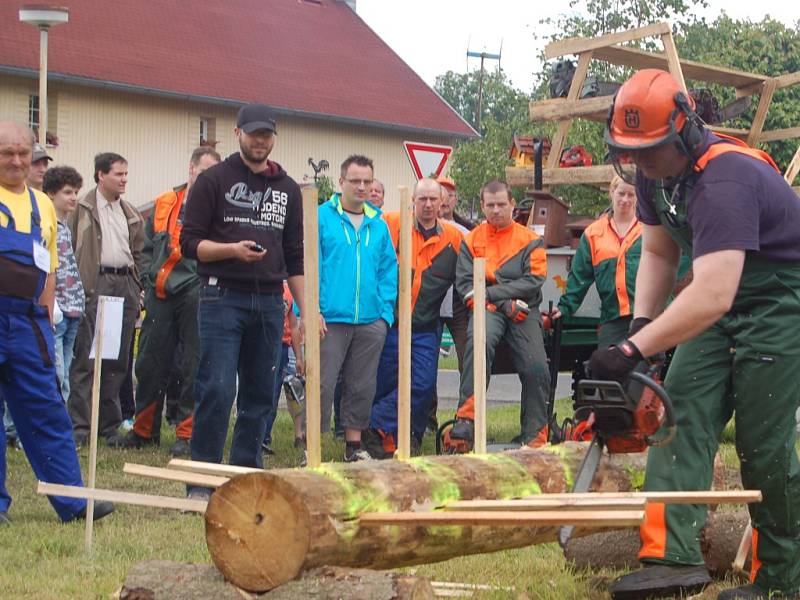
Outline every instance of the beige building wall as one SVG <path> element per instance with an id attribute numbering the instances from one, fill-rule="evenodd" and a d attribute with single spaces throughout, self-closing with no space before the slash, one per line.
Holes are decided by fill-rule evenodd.
<path id="1" fill-rule="evenodd" d="M 49 86 L 49 130 L 58 134 L 59 147 L 47 149 L 57 164 L 67 164 L 76 167 L 84 178 L 84 191 L 94 185 L 92 174 L 94 154 L 104 151 L 118 152 L 129 160 L 129 180 L 126 198 L 138 206 L 148 203 L 164 190 L 185 181 L 190 153 L 200 142 L 201 120 L 205 122 L 209 138 L 218 140 L 217 149 L 223 157 L 239 149 L 233 133 L 236 112 L 234 108 L 155 96 L 53 82 Z M 402 145 L 404 140 L 441 144 L 453 144 L 449 138 L 289 116 L 279 116 L 276 146 L 271 158 L 279 162 L 298 183 L 312 182 L 314 173 L 307 160 L 327 159 L 332 168 L 322 173 L 331 177 L 338 187 L 339 165 L 349 154 L 358 153 L 372 158 L 375 164 L 375 176 L 385 183 L 387 194 L 387 209 L 394 210 L 399 206 L 398 185 L 412 186 L 415 179 Z M 39 93 L 37 80 L 0 74 L 0 118 L 28 121 L 28 95 Z"/>

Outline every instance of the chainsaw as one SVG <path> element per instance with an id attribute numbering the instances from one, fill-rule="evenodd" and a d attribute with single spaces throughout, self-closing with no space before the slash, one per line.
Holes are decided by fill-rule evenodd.
<path id="1" fill-rule="evenodd" d="M 605 447 L 609 454 L 642 452 L 650 446 L 659 447 L 669 444 L 675 436 L 677 428 L 672 404 L 658 377 L 662 365 L 656 362 L 652 364 L 642 361 L 624 382 L 585 379 L 578 382 L 576 389 L 575 412 L 578 422 L 576 427 L 562 427 L 562 434 L 565 439 L 585 439 L 591 435 L 591 442 L 576 475 L 572 489 L 573 493 L 587 492 L 595 475 Z M 564 526 L 559 531 L 559 544 L 565 549 L 575 526 Z"/>

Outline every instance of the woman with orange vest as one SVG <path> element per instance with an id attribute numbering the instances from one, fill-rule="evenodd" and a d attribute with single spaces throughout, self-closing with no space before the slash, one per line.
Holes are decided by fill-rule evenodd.
<path id="1" fill-rule="evenodd" d="M 634 186 L 625 182 L 617 175 L 610 183 L 609 194 L 611 201 L 611 208 L 584 231 L 572 262 L 565 293 L 560 299 L 552 318 L 570 317 L 578 310 L 592 284 L 595 283 L 601 302 L 601 324 L 598 334 L 599 347 L 604 347 L 623 340 L 627 335 L 633 312 L 635 285 L 641 251 L 641 239 L 642 227 L 636 216 L 636 194 Z"/>

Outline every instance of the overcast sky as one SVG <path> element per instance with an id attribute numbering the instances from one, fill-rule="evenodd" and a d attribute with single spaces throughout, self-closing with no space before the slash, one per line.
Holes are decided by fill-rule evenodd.
<path id="1" fill-rule="evenodd" d="M 543 39 L 551 33 L 541 29 L 537 23 L 546 16 L 555 17 L 570 10 L 568 0 L 420 0 L 357 0 L 357 12 L 372 29 L 431 86 L 437 76 L 449 70 L 462 72 L 479 68 L 480 59 L 466 57 L 467 50 L 499 54 L 502 45 L 502 67 L 515 85 L 529 92 L 533 84 L 532 72 L 536 69 L 536 57 L 545 44 Z M 795 0 L 709 0 L 709 6 L 704 15 L 709 21 L 724 10 L 730 17 L 760 21 L 767 14 L 793 27 L 800 18 L 800 4 Z M 496 68 L 496 61 L 486 61 L 486 68 Z"/>

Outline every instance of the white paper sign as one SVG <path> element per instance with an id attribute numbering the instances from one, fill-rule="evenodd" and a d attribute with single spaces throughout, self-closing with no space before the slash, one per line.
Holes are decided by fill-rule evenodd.
<path id="1" fill-rule="evenodd" d="M 118 360 L 120 351 L 124 301 L 123 297 L 101 296 L 98 299 L 98 310 L 96 321 L 95 331 L 90 352 L 89 358 L 94 360 L 95 354 L 95 346 L 101 326 L 102 326 L 102 359 L 107 360 Z M 102 325 L 100 322 L 100 306 L 104 304 L 104 315 Z"/>

